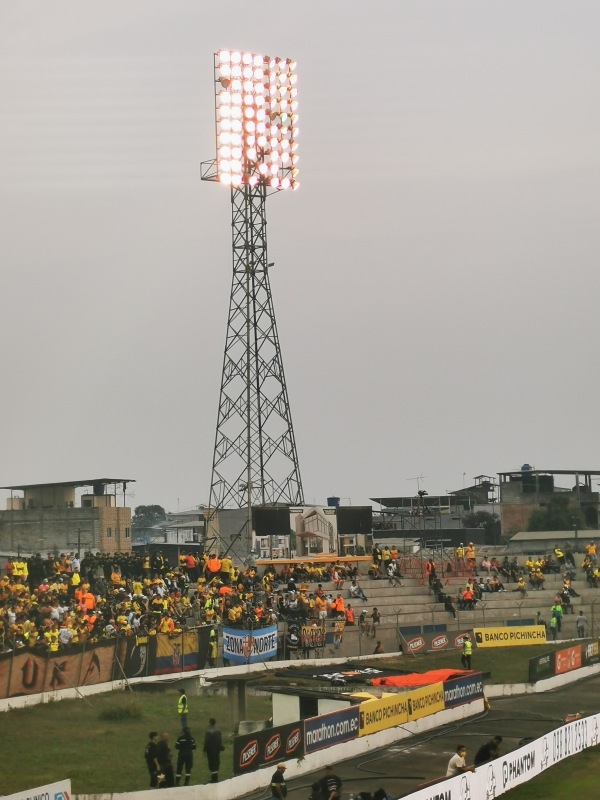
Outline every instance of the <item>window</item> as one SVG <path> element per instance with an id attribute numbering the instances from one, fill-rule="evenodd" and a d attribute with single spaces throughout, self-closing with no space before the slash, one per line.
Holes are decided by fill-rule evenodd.
<path id="1" fill-rule="evenodd" d="M 125 529 L 125 539 L 130 539 L 130 529 L 131 528 L 127 527 Z"/>
<path id="2" fill-rule="evenodd" d="M 112 528 L 108 527 L 106 530 L 106 538 L 108 538 L 108 539 L 112 538 Z"/>

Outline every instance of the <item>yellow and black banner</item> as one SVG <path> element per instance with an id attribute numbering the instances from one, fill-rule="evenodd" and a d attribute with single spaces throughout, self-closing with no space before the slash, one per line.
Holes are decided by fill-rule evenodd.
<path id="1" fill-rule="evenodd" d="M 443 681 L 412 690 L 408 694 L 408 720 L 410 721 L 434 714 L 445 709 Z"/>
<path id="2" fill-rule="evenodd" d="M 513 626 L 481 628 L 475 628 L 474 633 L 475 641 L 478 648 L 493 647 L 502 647 L 528 645 L 547 644 L 546 631 L 544 625 L 529 625 L 527 626 Z"/>
<path id="3" fill-rule="evenodd" d="M 408 707 L 408 700 L 410 693 L 404 693 L 373 700 L 367 700 L 359 705 L 359 737 L 370 734 L 406 723 L 409 718 Z"/>

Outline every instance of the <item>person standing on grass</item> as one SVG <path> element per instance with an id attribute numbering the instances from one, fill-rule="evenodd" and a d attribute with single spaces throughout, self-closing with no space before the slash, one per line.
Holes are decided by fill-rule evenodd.
<path id="1" fill-rule="evenodd" d="M 187 697 L 186 693 L 184 689 L 179 689 L 179 697 L 177 707 L 179 717 L 181 726 L 183 731 L 188 725 L 188 704 Z"/>
<path id="2" fill-rule="evenodd" d="M 150 788 L 156 788 L 158 785 L 158 781 L 157 776 L 159 771 L 158 752 L 158 741 L 157 743 L 158 732 L 152 730 L 149 734 L 149 740 L 146 746 L 144 756 L 150 776 Z"/>
<path id="3" fill-rule="evenodd" d="M 224 748 L 222 741 L 222 735 L 220 730 L 216 728 L 216 720 L 213 718 L 209 718 L 209 726 L 205 734 L 203 750 L 207 758 L 209 770 L 211 774 L 211 782 L 215 784 L 219 780 L 218 775 L 220 764 L 220 755 Z"/>
<path id="4" fill-rule="evenodd" d="M 168 742 L 169 733 L 165 731 L 161 733 L 160 738 L 157 744 L 157 758 L 159 766 L 159 770 L 163 777 L 163 781 L 159 780 L 158 787 L 172 788 L 174 785 L 174 774 L 170 748 Z"/>
<path id="5" fill-rule="evenodd" d="M 190 729 L 186 727 L 181 735 L 176 741 L 175 746 L 178 752 L 178 756 L 175 779 L 176 786 L 180 786 L 182 771 L 185 768 L 184 781 L 184 785 L 188 787 L 191 775 L 191 770 L 193 766 L 193 752 L 196 748 L 196 743 L 191 734 Z"/>

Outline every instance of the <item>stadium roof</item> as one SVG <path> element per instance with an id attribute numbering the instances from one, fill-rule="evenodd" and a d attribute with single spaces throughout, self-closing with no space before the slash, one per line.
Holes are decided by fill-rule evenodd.
<path id="1" fill-rule="evenodd" d="M 86 486 L 91 486 L 99 484 L 107 485 L 111 484 L 136 482 L 134 479 L 126 478 L 97 478 L 93 479 L 70 481 L 61 481 L 48 483 L 32 484 L 26 484 L 0 487 L 3 490 L 25 490 L 46 488 L 53 487 L 70 487 L 74 488 Z"/>
<path id="2" fill-rule="evenodd" d="M 528 470 L 516 470 L 505 472 L 499 472 L 498 475 L 503 476 L 516 476 L 526 474 L 542 475 L 546 474 L 557 475 L 589 475 L 598 476 L 600 475 L 600 471 L 582 469 L 566 470 L 563 469 L 559 470 L 545 470 L 532 469 Z"/>

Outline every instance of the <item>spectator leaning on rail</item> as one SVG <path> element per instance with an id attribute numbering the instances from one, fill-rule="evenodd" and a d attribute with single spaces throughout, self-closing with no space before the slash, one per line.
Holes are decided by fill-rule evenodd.
<path id="1" fill-rule="evenodd" d="M 467 751 L 465 745 L 459 744 L 455 753 L 449 760 L 447 768 L 446 777 L 453 777 L 462 773 L 475 771 L 475 766 L 466 766 L 466 759 Z"/>

